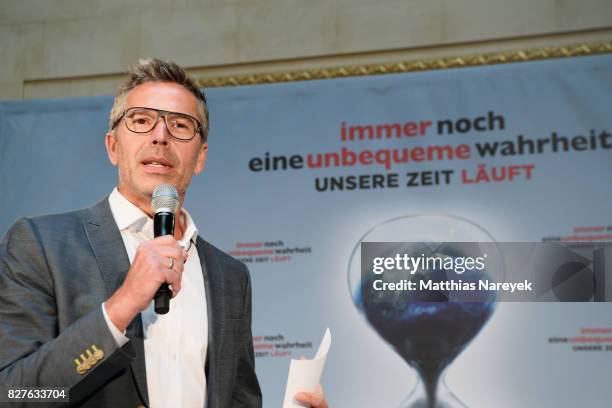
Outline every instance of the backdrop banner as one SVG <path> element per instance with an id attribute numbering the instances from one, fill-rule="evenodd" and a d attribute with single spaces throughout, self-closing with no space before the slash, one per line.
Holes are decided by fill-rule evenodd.
<path id="1" fill-rule="evenodd" d="M 409 309 L 378 310 L 374 320 L 359 302 L 360 242 L 509 242 L 576 241 L 586 243 L 612 241 L 612 55 L 605 55 L 425 72 L 210 89 L 207 93 L 211 122 L 208 159 L 204 173 L 194 179 L 185 205 L 205 239 L 248 264 L 253 282 L 253 330 L 257 369 L 266 407 L 281 407 L 290 358 L 312 357 L 327 326 L 333 339 L 322 381 L 332 407 L 396 407 L 427 398 L 411 392 L 422 373 L 425 396 L 438 377 L 438 400 L 453 399 L 447 388 L 469 407 L 609 407 L 612 402 L 609 371 L 612 366 L 612 306 L 583 293 L 582 302 L 521 303 L 497 302 L 475 309 L 417 305 Z M 104 147 L 112 96 L 0 103 L 0 234 L 21 216 L 66 211 L 90 205 L 108 195 L 117 182 L 117 173 L 108 160 Z M 562 280 L 584 279 L 584 271 L 562 275 Z"/>

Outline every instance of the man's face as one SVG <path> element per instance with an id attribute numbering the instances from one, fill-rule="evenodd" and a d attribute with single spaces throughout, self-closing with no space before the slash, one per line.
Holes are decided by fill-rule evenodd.
<path id="1" fill-rule="evenodd" d="M 119 191 L 129 200 L 142 209 L 149 208 L 152 192 L 157 185 L 164 183 L 175 185 L 182 200 L 193 175 L 198 174 L 204 169 L 207 155 L 207 144 L 202 142 L 202 138 L 199 133 L 189 141 L 180 141 L 171 137 L 165 125 L 164 119 L 160 119 L 152 131 L 143 134 L 131 132 L 126 126 L 123 118 L 116 127 L 114 136 L 110 131 L 106 136 L 106 146 L 110 161 L 119 168 Z M 146 107 L 187 114 L 198 119 L 203 124 L 203 120 L 198 112 L 198 101 L 194 95 L 177 83 L 149 82 L 133 88 L 128 94 L 124 109 L 135 107 Z"/>

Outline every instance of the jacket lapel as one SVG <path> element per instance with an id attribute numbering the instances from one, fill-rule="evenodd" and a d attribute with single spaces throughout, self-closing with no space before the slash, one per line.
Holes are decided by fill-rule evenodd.
<path id="1" fill-rule="evenodd" d="M 196 245 L 202 268 L 206 294 L 208 325 L 208 349 L 205 369 L 207 378 L 207 406 L 212 407 L 221 406 L 220 395 L 219 367 L 220 347 L 223 342 L 223 327 L 224 305 L 223 292 L 224 282 L 222 270 L 217 257 L 215 256 L 208 243 L 198 236 L 196 241 Z"/>
<path id="2" fill-rule="evenodd" d="M 123 282 L 130 267 L 130 263 L 123 240 L 111 212 L 108 197 L 90 208 L 91 217 L 83 222 L 88 238 L 107 289 L 107 293 L 109 297 L 118 289 Z M 142 400 L 148 406 L 148 397 L 142 323 L 140 313 L 128 326 L 126 334 L 135 350 L 136 357 L 130 368 Z"/>

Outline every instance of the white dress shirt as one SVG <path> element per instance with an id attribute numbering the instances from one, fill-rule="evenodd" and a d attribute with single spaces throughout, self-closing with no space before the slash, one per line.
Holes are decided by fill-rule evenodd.
<path id="1" fill-rule="evenodd" d="M 206 297 L 201 264 L 195 244 L 197 230 L 190 215 L 183 208 L 182 213 L 187 221 L 184 236 L 177 242 L 189 251 L 182 278 L 181 291 L 171 300 L 169 313 L 162 315 L 155 314 L 153 302 L 141 313 L 143 326 L 147 384 L 150 408 L 170 407 L 201 408 L 205 406 L 206 394 L 206 379 L 204 370 L 207 351 L 208 327 Z M 110 208 L 123 240 L 131 264 L 138 246 L 142 243 L 153 239 L 153 220 L 128 200 L 115 188 L 109 197 Z M 127 342 L 128 338 L 115 327 L 108 317 L 103 305 L 103 313 L 110 330 L 120 346 Z"/>

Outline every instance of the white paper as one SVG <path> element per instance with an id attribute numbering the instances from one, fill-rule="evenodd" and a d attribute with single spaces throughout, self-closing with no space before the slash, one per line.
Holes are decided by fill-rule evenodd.
<path id="1" fill-rule="evenodd" d="M 315 392 L 320 380 L 325 364 L 327 356 L 331 343 L 331 336 L 329 328 L 327 328 L 324 335 L 318 350 L 314 358 L 310 360 L 300 360 L 292 359 L 290 363 L 288 378 L 285 393 L 283 408 L 300 408 L 308 406 L 296 401 L 293 397 L 299 392 Z"/>

